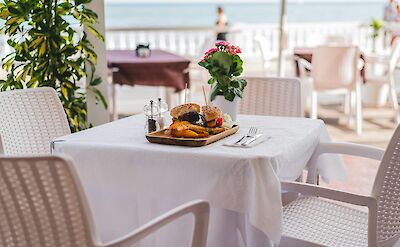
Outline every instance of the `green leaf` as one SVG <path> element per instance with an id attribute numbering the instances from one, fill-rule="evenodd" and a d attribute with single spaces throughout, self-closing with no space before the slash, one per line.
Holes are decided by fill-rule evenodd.
<path id="1" fill-rule="evenodd" d="M 92 90 L 94 92 L 96 99 L 96 100 L 101 102 L 105 108 L 106 109 L 108 108 L 108 104 L 107 101 L 101 91 L 96 88 L 92 87 L 89 89 Z"/>
<path id="2" fill-rule="evenodd" d="M 88 30 L 90 30 L 100 41 L 104 42 L 104 36 L 97 31 L 99 30 L 97 30 L 93 27 L 89 25 L 87 26 L 86 26 Z"/>
<path id="3" fill-rule="evenodd" d="M 102 81 L 103 80 L 99 77 L 95 79 L 90 82 L 90 86 L 95 86 L 99 85 Z"/>
<path id="4" fill-rule="evenodd" d="M 223 93 L 218 84 L 217 85 L 213 87 L 211 92 L 210 99 L 212 101 L 214 101 L 217 95 L 223 95 Z"/>

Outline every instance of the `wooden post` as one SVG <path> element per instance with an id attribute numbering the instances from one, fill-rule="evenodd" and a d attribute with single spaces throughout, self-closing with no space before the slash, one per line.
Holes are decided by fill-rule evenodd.
<path id="1" fill-rule="evenodd" d="M 94 45 L 94 49 L 98 57 L 97 59 L 96 74 L 97 77 L 101 77 L 102 83 L 95 87 L 100 90 L 108 101 L 109 96 L 108 93 L 109 90 L 107 76 L 108 73 L 106 55 L 106 47 L 105 43 L 99 40 L 92 34 L 86 29 L 85 29 L 88 35 L 88 38 L 93 45 Z M 88 122 L 96 126 L 106 123 L 110 121 L 110 115 L 109 110 L 104 108 L 103 104 L 100 102 L 96 105 L 96 100 L 94 95 L 92 92 L 88 92 L 87 98 L 88 116 Z M 105 36 L 105 23 L 104 4 L 104 0 L 94 0 L 88 4 L 88 7 L 98 14 L 99 23 L 94 26 L 99 32 Z"/>

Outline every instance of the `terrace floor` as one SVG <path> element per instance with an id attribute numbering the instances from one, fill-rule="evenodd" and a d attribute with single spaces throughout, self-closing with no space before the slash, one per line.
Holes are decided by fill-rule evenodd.
<path id="1" fill-rule="evenodd" d="M 326 106 L 319 109 L 320 115 L 319 117 L 323 119 L 328 127 L 329 133 L 334 141 L 344 141 L 370 145 L 382 148 L 386 148 L 390 140 L 392 134 L 396 126 L 392 119 L 393 114 L 392 109 L 388 107 L 378 108 L 364 107 L 364 131 L 362 135 L 358 137 L 353 129 L 346 126 L 346 120 L 340 106 Z M 345 156 L 344 159 L 348 174 L 348 181 L 346 184 L 334 183 L 328 185 L 321 183 L 326 186 L 364 194 L 370 193 L 379 163 L 379 162 L 367 159 L 355 157 Z"/>

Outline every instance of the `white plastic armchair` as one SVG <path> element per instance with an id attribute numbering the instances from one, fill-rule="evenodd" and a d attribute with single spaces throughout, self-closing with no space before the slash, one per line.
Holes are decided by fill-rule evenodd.
<path id="1" fill-rule="evenodd" d="M 272 54 L 270 50 L 267 49 L 267 45 L 271 44 L 270 43 L 265 37 L 265 36 L 260 35 L 256 35 L 254 38 L 254 41 L 256 46 L 260 52 L 262 65 L 263 73 L 266 77 L 268 73 L 268 70 L 271 66 L 271 62 L 273 62 L 273 60 L 277 59 L 278 54 Z"/>
<path id="2" fill-rule="evenodd" d="M 394 246 L 400 237 L 400 154 L 400 125 L 396 130 L 384 155 L 382 150 L 370 147 L 348 144 L 335 144 L 322 146 L 319 154 L 337 152 L 379 160 L 383 157 L 376 176 L 371 195 L 361 195 L 317 186 L 309 184 L 292 182 L 282 182 L 282 190 L 303 194 L 299 198 L 284 207 L 284 225 L 282 246 L 311 246 L 333 246 L 350 247 L 365 246 L 374 247 L 378 246 L 383 247 Z M 368 208 L 368 213 L 346 205 L 337 201 Z"/>
<path id="3" fill-rule="evenodd" d="M 382 76 L 378 76 L 368 77 L 366 82 L 368 83 L 387 84 L 389 87 L 389 95 L 393 110 L 394 116 L 394 120 L 398 123 L 400 123 L 400 119 L 398 102 L 397 95 L 395 75 L 395 71 L 400 57 L 400 40 L 396 40 L 392 50 L 390 56 L 386 57 L 367 57 L 367 63 L 372 64 L 381 64 L 386 66 L 387 71 Z"/>
<path id="4" fill-rule="evenodd" d="M 312 88 L 310 104 L 310 114 L 312 118 L 317 118 L 318 104 L 318 93 L 340 94 L 345 96 L 345 110 L 350 120 L 351 116 L 351 102 L 353 102 L 352 98 L 355 98 L 356 120 L 356 130 L 358 134 L 362 134 L 362 100 L 360 74 L 360 70 L 362 67 L 360 60 L 360 53 L 358 47 L 352 46 L 319 46 L 313 52 L 312 63 L 311 64 L 305 60 L 298 58 L 297 60 L 300 70 L 300 76 L 304 81 L 306 70 L 311 71 L 309 79 L 311 80 Z"/>
<path id="5" fill-rule="evenodd" d="M 301 92 L 301 87 L 299 79 L 289 78 L 252 77 L 245 78 L 248 83 L 242 99 L 240 101 L 239 111 L 241 114 L 256 115 L 278 116 L 289 117 L 302 117 Z"/>
<path id="6" fill-rule="evenodd" d="M 74 170 L 72 162 L 65 157 L 55 156 L 38 156 L 36 157 L 6 157 L 0 158 L 0 217 L 1 221 L 0 234 L 0 246 L 30 247 L 57 246 L 101 247 L 106 246 L 114 247 L 131 246 L 160 228 L 184 215 L 193 214 L 195 224 L 191 247 L 206 247 L 210 207 L 206 201 L 193 201 L 178 207 L 124 236 L 108 243 L 102 243 L 96 233 L 90 210 L 77 175 Z"/>
<path id="7" fill-rule="evenodd" d="M 25 155 L 50 154 L 50 142 L 54 139 L 58 137 L 70 134 L 70 128 L 62 105 L 54 88 L 46 88 L 25 89 L 8 91 L 0 93 L 0 131 L 5 155 Z"/>

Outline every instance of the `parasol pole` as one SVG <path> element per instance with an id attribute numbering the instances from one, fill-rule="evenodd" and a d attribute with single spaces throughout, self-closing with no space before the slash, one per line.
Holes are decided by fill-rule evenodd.
<path id="1" fill-rule="evenodd" d="M 281 0 L 280 13 L 279 35 L 279 42 L 278 61 L 278 76 L 281 77 L 284 75 L 284 61 L 283 52 L 285 40 L 286 39 L 285 34 L 286 14 L 286 0 Z"/>

